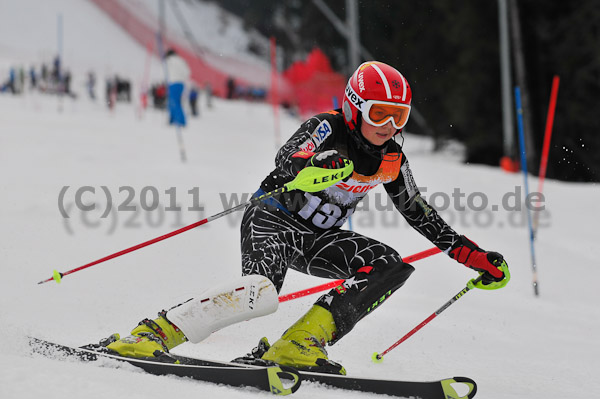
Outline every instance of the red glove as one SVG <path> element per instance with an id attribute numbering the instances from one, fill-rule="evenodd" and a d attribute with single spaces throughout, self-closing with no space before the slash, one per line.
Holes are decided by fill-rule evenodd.
<path id="1" fill-rule="evenodd" d="M 292 169 L 297 175 L 302 169 L 306 167 L 307 160 L 316 154 L 311 151 L 298 151 L 291 156 Z"/>
<path id="2" fill-rule="evenodd" d="M 484 286 L 492 283 L 499 282 L 505 279 L 505 273 L 499 267 L 504 261 L 503 256 L 496 252 L 488 252 L 482 249 L 475 243 L 464 236 L 460 236 L 460 238 L 452 247 L 449 254 L 452 258 L 468 267 L 481 273 L 482 275 L 482 283 Z"/>

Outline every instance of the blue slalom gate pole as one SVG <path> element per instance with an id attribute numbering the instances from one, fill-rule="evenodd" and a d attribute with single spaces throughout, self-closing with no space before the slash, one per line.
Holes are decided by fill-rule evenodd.
<path id="1" fill-rule="evenodd" d="M 516 86 L 515 89 L 515 98 L 519 135 L 520 158 L 521 162 L 521 168 L 523 173 L 526 199 L 525 202 L 525 210 L 527 214 L 529 230 L 531 261 L 532 265 L 533 277 L 532 281 L 535 295 L 539 296 L 537 273 L 537 269 L 534 244 L 535 238 L 533 227 L 531 212 L 527 206 L 527 198 L 529 198 L 528 173 L 527 168 L 526 150 L 525 143 L 523 121 L 523 111 L 521 101 L 520 87 Z"/>
<path id="2" fill-rule="evenodd" d="M 348 219 L 348 230 L 353 231 L 353 226 L 352 219 L 351 215 Z"/>

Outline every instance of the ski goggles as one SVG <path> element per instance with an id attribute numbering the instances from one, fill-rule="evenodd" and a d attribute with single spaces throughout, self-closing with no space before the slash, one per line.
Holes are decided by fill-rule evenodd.
<path id="1" fill-rule="evenodd" d="M 362 118 L 368 123 L 373 126 L 382 126 L 391 121 L 395 129 L 402 129 L 407 123 L 409 117 L 411 106 L 404 104 L 382 101 L 368 100 L 363 104 L 362 111 Z"/>

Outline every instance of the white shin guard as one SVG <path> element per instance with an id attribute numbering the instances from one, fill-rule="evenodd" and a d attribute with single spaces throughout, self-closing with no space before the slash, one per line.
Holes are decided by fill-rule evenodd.
<path id="1" fill-rule="evenodd" d="M 197 343 L 205 339 L 212 333 L 224 327 L 246 320 L 270 314 L 276 311 L 278 307 L 278 293 L 272 282 L 266 277 L 259 275 L 246 275 L 235 281 L 226 283 L 209 289 L 196 298 L 190 300 L 169 310 L 166 315 L 167 319 L 181 330 L 190 342 Z"/>

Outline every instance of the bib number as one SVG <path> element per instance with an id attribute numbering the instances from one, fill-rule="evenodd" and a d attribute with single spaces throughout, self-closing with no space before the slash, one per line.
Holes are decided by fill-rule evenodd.
<path id="1" fill-rule="evenodd" d="M 303 219 L 311 221 L 315 226 L 325 230 L 334 227 L 341 227 L 354 211 L 354 208 L 347 209 L 345 213 L 339 206 L 331 203 L 326 203 L 322 204 L 322 199 L 309 193 L 303 193 L 308 200 L 301 210 L 298 213 Z"/>

